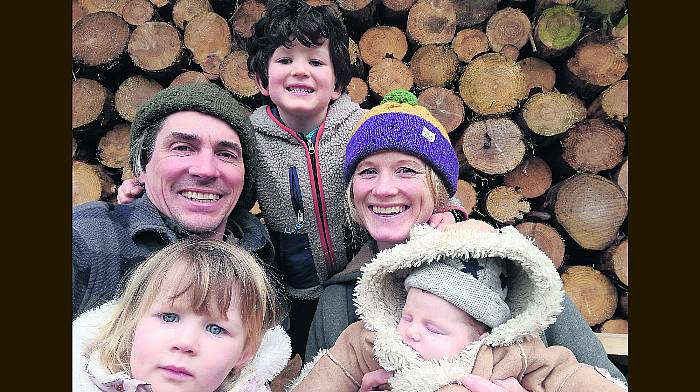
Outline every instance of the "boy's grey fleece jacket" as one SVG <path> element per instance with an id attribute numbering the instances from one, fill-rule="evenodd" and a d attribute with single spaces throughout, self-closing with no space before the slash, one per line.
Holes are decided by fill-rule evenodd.
<path id="1" fill-rule="evenodd" d="M 151 391 L 150 384 L 132 378 L 124 372 L 112 373 L 103 366 L 96 354 L 86 355 L 87 348 L 97 336 L 100 328 L 108 322 L 116 308 L 116 301 L 110 301 L 101 306 L 86 312 L 73 321 L 72 336 L 72 390 L 78 392 L 106 391 L 115 392 L 144 392 Z M 264 335 L 260 347 L 255 356 L 241 371 L 235 382 L 227 388 L 220 392 L 258 392 L 269 391 L 267 384 L 284 369 L 291 354 L 291 346 L 290 339 L 280 326 L 269 329 Z"/>
<path id="2" fill-rule="evenodd" d="M 373 259 L 376 255 L 375 246 L 369 241 L 358 253 L 349 264 L 345 270 L 335 276 L 330 280 L 319 301 L 316 314 L 312 323 L 307 344 L 306 358 L 310 360 L 322 349 L 331 348 L 346 327 L 358 320 L 357 309 L 353 301 L 353 292 L 361 274 L 360 270 L 363 266 L 374 263 Z M 591 329 L 568 295 L 564 294 L 563 309 L 554 322 L 538 335 L 546 346 L 563 346 L 571 350 L 579 362 L 605 369 L 615 378 L 625 380 L 624 376 L 619 370 L 609 359 L 601 343 L 593 333 Z"/>
<path id="3" fill-rule="evenodd" d="M 275 261 L 283 273 L 288 292 L 292 297 L 306 299 L 317 298 L 326 279 L 346 266 L 352 248 L 343 205 L 345 187 L 342 170 L 346 146 L 356 124 L 366 111 L 350 100 L 346 93 L 330 105 L 326 119 L 321 125 L 312 143 L 307 143 L 306 139 L 281 123 L 272 113 L 269 106 L 258 107 L 249 118 L 255 130 L 255 145 L 258 152 L 256 187 L 259 204 L 275 248 Z"/>

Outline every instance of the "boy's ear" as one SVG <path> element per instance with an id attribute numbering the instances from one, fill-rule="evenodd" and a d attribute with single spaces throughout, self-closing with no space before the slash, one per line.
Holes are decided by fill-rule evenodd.
<path id="1" fill-rule="evenodd" d="M 339 98 L 342 94 L 342 90 L 340 86 L 336 86 L 336 87 L 331 96 L 331 100 L 335 100 Z"/>
<path id="2" fill-rule="evenodd" d="M 269 96 L 269 91 L 265 88 L 263 87 L 259 74 L 256 73 L 255 76 L 255 81 L 257 86 L 261 93 L 265 96 Z"/>

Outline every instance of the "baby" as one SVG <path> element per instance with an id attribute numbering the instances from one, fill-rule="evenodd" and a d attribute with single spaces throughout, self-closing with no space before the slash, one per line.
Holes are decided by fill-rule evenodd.
<path id="1" fill-rule="evenodd" d="M 352 324 L 341 335 L 332 349 L 321 353 L 303 369 L 291 390 L 306 391 L 322 390 L 320 380 L 333 383 L 338 391 L 366 390 L 368 376 L 361 385 L 363 376 L 384 372 L 384 379 L 373 377 L 372 389 L 379 389 L 385 381 L 395 391 L 419 391 L 454 390 L 466 374 L 474 374 L 494 381 L 514 377 L 529 391 L 613 391 L 626 389 L 621 381 L 612 379 L 606 371 L 577 362 L 572 353 L 564 347 L 545 347 L 538 335 L 560 314 L 563 298 L 562 283 L 550 259 L 512 226 L 497 231 L 449 230 L 444 232 L 425 226 L 413 227 L 409 241 L 379 253 L 374 260 L 365 266 L 355 292 L 358 313 L 362 321 Z"/>
<path id="2" fill-rule="evenodd" d="M 84 313 L 73 322 L 73 391 L 198 391 L 202 392 L 225 391 L 269 391 L 267 385 L 286 365 L 291 352 L 289 337 L 277 324 L 280 317 L 275 293 L 264 272 L 254 257 L 239 247 L 220 241 L 200 241 L 182 240 L 166 247 L 138 266 L 130 277 L 121 296 L 116 300 Z"/>

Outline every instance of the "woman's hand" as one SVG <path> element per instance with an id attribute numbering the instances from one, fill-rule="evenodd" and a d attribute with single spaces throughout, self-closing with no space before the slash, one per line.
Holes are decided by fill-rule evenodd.
<path id="1" fill-rule="evenodd" d="M 393 374 L 383 369 L 379 369 L 365 374 L 362 379 L 361 387 L 358 392 L 367 392 L 389 390 L 388 380 Z"/>
<path id="2" fill-rule="evenodd" d="M 473 392 L 529 392 L 521 386 L 515 378 L 511 377 L 504 380 L 497 380 L 491 381 L 476 375 L 468 374 L 462 380 L 462 384 L 467 388 Z"/>
<path id="3" fill-rule="evenodd" d="M 439 229 L 441 229 L 446 226 L 448 226 L 455 223 L 454 216 L 449 212 L 436 212 L 431 215 L 427 223 L 432 227 Z"/>
<path id="4" fill-rule="evenodd" d="M 135 178 L 131 178 L 124 181 L 118 188 L 117 196 L 117 200 L 118 204 L 128 204 L 132 202 L 143 193 L 144 189 L 142 184 Z"/>

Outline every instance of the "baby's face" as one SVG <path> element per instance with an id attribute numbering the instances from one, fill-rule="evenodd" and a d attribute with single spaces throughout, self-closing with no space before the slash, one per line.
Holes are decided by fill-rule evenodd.
<path id="1" fill-rule="evenodd" d="M 410 288 L 397 329 L 403 342 L 418 352 L 422 358 L 427 360 L 444 358 L 451 359 L 473 342 L 479 339 L 487 331 L 487 327 L 462 310 L 441 298 L 435 295 L 416 288 Z"/>

